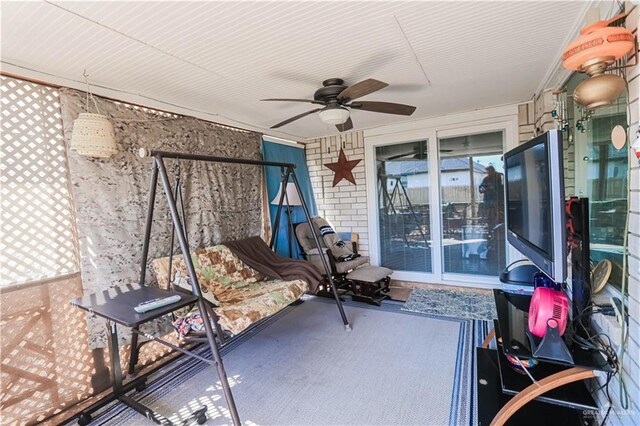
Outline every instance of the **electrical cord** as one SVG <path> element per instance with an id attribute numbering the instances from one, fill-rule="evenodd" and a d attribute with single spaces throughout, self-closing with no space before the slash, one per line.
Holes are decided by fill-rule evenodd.
<path id="1" fill-rule="evenodd" d="M 621 287 L 621 307 L 620 311 L 621 321 L 621 342 L 619 352 L 619 360 L 621 367 L 623 364 L 625 352 L 628 336 L 627 321 L 625 317 L 625 294 L 627 290 L 628 274 L 628 240 L 630 216 L 631 204 L 631 192 L 630 187 L 632 166 L 631 161 L 632 156 L 628 154 L 627 175 L 627 206 L 625 218 L 625 229 L 623 235 L 623 257 Z M 621 401 L 621 407 L 626 410 L 629 405 L 628 395 L 623 375 L 624 374 L 620 374 L 619 381 L 619 390 Z M 628 117 L 626 122 L 630 124 L 631 114 L 629 94 L 629 85 L 626 76 L 626 69 L 623 69 L 624 80 L 625 84 Z M 627 132 L 627 144 L 631 150 L 631 146 L 629 132 Z M 636 7 L 634 6 L 629 13 Z"/>
<path id="2" fill-rule="evenodd" d="M 611 381 L 615 374 L 611 372 L 607 372 L 607 379 L 603 385 L 594 390 L 590 392 L 592 395 L 604 389 L 605 389 L 605 394 L 608 400 L 609 406 L 599 426 L 604 426 L 606 422 L 613 407 L 612 400 L 610 396 L 609 389 L 610 380 Z"/>
<path id="3" fill-rule="evenodd" d="M 569 325 L 568 330 L 570 339 L 583 349 L 600 353 L 606 358 L 607 363 L 613 370 L 606 373 L 606 382 L 591 392 L 592 394 L 604 390 L 609 406 L 601 422 L 601 426 L 605 424 L 613 407 L 613 401 L 610 394 L 610 390 L 609 386 L 613 378 L 618 374 L 621 385 L 621 400 L 621 405 L 624 410 L 628 402 L 628 398 L 622 376 L 622 361 L 612 344 L 610 337 L 605 332 L 600 332 L 592 334 L 584 322 L 590 314 L 603 312 L 603 306 L 595 304 L 590 304 L 577 315 Z"/>
<path id="4" fill-rule="evenodd" d="M 613 407 L 613 405 L 611 397 L 609 391 L 609 384 L 611 380 L 615 374 L 611 373 L 607 373 L 607 379 L 605 383 L 606 384 L 602 386 L 597 390 L 601 390 L 604 386 L 606 396 L 608 400 L 609 406 L 604 416 L 600 425 L 600 426 L 604 426 L 608 418 Z"/>
<path id="5" fill-rule="evenodd" d="M 607 382 L 606 380 L 605 387 L 605 393 L 607 397 L 609 403 L 609 407 L 602 421 L 601 426 L 604 426 L 609 415 L 613 407 L 612 399 L 610 395 L 609 388 L 609 384 L 611 380 L 615 375 L 615 373 L 608 373 Z"/>
<path id="6" fill-rule="evenodd" d="M 589 318 L 592 313 L 602 313 L 602 308 L 594 304 L 591 304 L 586 307 L 569 323 L 568 330 L 568 335 L 570 339 L 582 349 L 600 353 L 606 359 L 606 363 L 617 373 L 619 369 L 618 356 L 613 347 L 609 336 L 603 332 L 592 334 L 584 323 L 585 319 Z"/>

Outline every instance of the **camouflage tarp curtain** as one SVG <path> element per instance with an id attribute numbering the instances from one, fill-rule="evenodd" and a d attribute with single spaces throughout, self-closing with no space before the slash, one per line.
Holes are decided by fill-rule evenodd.
<path id="1" fill-rule="evenodd" d="M 260 160 L 261 135 L 214 124 L 198 119 L 173 115 L 96 98 L 100 112 L 108 116 L 114 125 L 119 153 L 108 159 L 83 157 L 72 151 L 68 153 L 73 195 L 76 207 L 81 257 L 81 271 L 85 294 L 105 290 L 111 286 L 138 282 L 152 160 L 138 157 L 138 148 L 154 149 Z M 192 248 L 210 246 L 225 240 L 260 235 L 262 226 L 262 169 L 245 165 L 182 161 L 180 165 L 187 218 L 188 237 Z M 165 195 L 159 186 L 150 245 L 149 261 L 169 254 L 171 226 Z M 74 121 L 79 112 L 85 111 L 85 93 L 63 88 L 60 95 L 65 139 L 69 145 Z M 89 320 L 90 343 L 91 347 L 103 347 L 106 343 L 106 331 L 102 321 Z M 172 182 L 174 160 L 165 160 Z M 146 281 L 154 281 L 154 274 L 150 272 Z"/>

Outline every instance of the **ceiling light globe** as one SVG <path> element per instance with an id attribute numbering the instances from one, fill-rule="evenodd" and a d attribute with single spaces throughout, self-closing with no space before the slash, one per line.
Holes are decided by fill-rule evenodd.
<path id="1" fill-rule="evenodd" d="M 350 114 L 348 109 L 341 107 L 336 107 L 334 108 L 328 108 L 321 111 L 319 113 L 321 119 L 324 123 L 333 125 L 337 125 L 345 123 L 349 118 Z"/>

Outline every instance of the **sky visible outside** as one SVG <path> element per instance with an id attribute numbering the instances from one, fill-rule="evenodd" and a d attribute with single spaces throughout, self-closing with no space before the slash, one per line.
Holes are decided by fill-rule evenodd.
<path id="1" fill-rule="evenodd" d="M 474 156 L 474 161 L 480 164 L 485 167 L 490 166 L 488 165 L 493 165 L 496 171 L 500 173 L 504 173 L 504 165 L 502 159 L 501 160 L 502 155 L 500 154 L 498 155 Z"/>

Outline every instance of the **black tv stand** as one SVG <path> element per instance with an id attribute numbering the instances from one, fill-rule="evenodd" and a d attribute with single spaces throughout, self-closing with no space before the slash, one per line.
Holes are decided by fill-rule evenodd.
<path id="1" fill-rule="evenodd" d="M 581 349 L 576 345 L 567 345 L 574 364 L 537 358 L 533 356 L 527 333 L 528 312 L 530 296 L 521 294 L 510 294 L 500 290 L 494 290 L 498 318 L 494 323 L 494 327 L 480 349 L 477 347 L 478 425 L 524 424 L 565 425 L 575 424 L 583 426 L 590 423 L 598 407 L 589 390 L 585 381 L 594 378 L 599 371 L 610 372 L 611 370 L 605 358 L 599 353 Z M 536 358 L 538 365 L 529 371 L 536 383 L 526 375 L 515 371 L 506 359 L 506 354 L 523 358 Z M 495 337 L 497 349 L 489 349 L 490 343 Z"/>
<path id="2" fill-rule="evenodd" d="M 487 426 L 491 424 L 500 410 L 515 397 L 502 391 L 498 364 L 500 359 L 497 351 L 485 348 L 479 347 L 476 350 L 476 358 L 478 374 L 478 388 L 477 409 L 478 419 L 477 424 L 481 426 Z M 507 425 L 528 426 L 561 426 L 576 425 L 584 426 L 590 423 L 582 411 L 547 403 L 543 401 L 534 400 L 529 402 L 523 407 L 512 413 L 506 422 Z"/>

